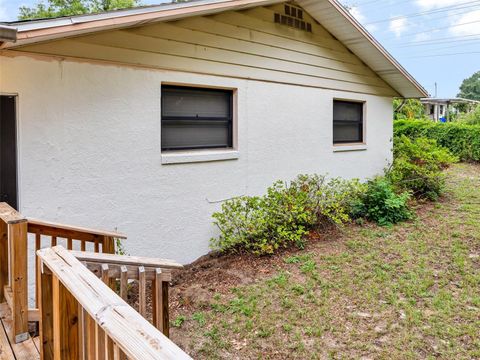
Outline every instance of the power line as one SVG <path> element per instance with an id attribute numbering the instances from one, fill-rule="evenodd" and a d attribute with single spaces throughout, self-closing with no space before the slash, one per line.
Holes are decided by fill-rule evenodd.
<path id="1" fill-rule="evenodd" d="M 368 25 L 380 23 L 393 21 L 394 20 L 405 19 L 433 14 L 450 11 L 454 10 L 458 10 L 470 8 L 480 6 L 480 1 L 476 0 L 462 4 L 462 6 L 458 5 L 453 5 L 432 10 L 414 13 L 393 17 L 386 19 L 377 20 L 366 23 L 363 25 Z M 470 4 L 475 3 L 474 5 L 463 6 L 463 5 Z M 454 15 L 462 14 L 466 12 L 462 12 Z"/>
<path id="2" fill-rule="evenodd" d="M 480 22 L 480 20 L 474 20 L 476 21 L 472 21 L 458 24 L 445 26 L 441 27 L 433 28 L 418 32 L 414 33 L 405 34 L 405 35 L 410 37 L 416 35 L 427 33 L 435 31 L 457 27 L 471 24 L 478 23 Z M 392 37 L 388 37 L 383 40 L 386 40 L 397 38 L 394 36 Z"/>
<path id="3" fill-rule="evenodd" d="M 470 52 L 466 52 L 448 53 L 441 54 L 423 55 L 421 56 L 405 57 L 411 59 L 418 58 L 422 58 L 439 57 L 448 56 L 465 55 L 476 54 L 480 54 L 480 51 L 474 51 Z"/>
<path id="4" fill-rule="evenodd" d="M 480 33 L 478 34 L 460 35 L 456 36 L 446 37 L 434 39 L 422 40 L 413 41 L 404 43 L 399 43 L 404 45 L 406 45 L 401 47 L 410 46 L 414 46 L 410 44 L 418 44 L 420 45 L 424 43 L 428 43 L 439 42 L 443 40 L 449 40 L 454 41 L 454 39 L 456 39 L 455 41 L 467 41 L 462 39 L 469 37 L 468 38 L 476 36 L 480 36 Z"/>

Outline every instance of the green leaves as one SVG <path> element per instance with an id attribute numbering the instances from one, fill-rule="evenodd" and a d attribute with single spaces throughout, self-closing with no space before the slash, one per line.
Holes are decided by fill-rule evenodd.
<path id="1" fill-rule="evenodd" d="M 413 140 L 421 137 L 425 137 L 436 141 L 438 145 L 448 149 L 452 154 L 456 156 L 462 161 L 480 161 L 480 125 L 470 125 L 458 122 L 445 124 L 441 123 L 435 123 L 431 121 L 413 120 L 408 121 L 404 120 L 394 121 L 394 130 L 395 138 L 404 135 Z"/>
<path id="2" fill-rule="evenodd" d="M 65 16 L 71 16 L 98 12 L 129 8 L 140 5 L 139 0 L 47 0 L 46 3 L 44 1 L 40 1 L 33 7 L 21 6 L 19 10 L 20 11 L 19 20 L 23 20 L 45 18 L 49 18 Z"/>
<path id="3" fill-rule="evenodd" d="M 359 203 L 355 210 L 356 211 L 354 215 L 358 217 L 365 217 L 370 220 L 374 221 L 383 226 L 394 224 L 411 218 L 412 214 L 409 209 L 408 204 L 410 197 L 409 192 L 404 192 L 400 194 L 396 194 L 393 186 L 387 178 L 383 177 L 378 177 L 368 182 L 367 186 L 367 190 L 362 199 L 361 203 Z"/>
<path id="4" fill-rule="evenodd" d="M 394 162 L 392 167 L 387 172 L 387 176 L 396 187 L 403 191 L 409 191 L 417 197 L 435 200 L 441 195 L 445 186 L 445 175 L 441 172 L 451 164 L 458 161 L 457 157 L 452 155 L 448 150 L 442 147 L 438 146 L 436 141 L 422 137 L 413 140 L 403 135 L 394 138 Z"/>
<path id="5" fill-rule="evenodd" d="M 278 249 L 287 247 L 293 244 L 299 248 L 304 248 L 306 236 L 312 228 L 329 224 L 340 225 L 350 220 L 349 215 L 351 203 L 362 193 L 362 185 L 356 180 L 328 179 L 324 176 L 314 175 L 301 175 L 289 184 L 281 181 L 275 183 L 267 189 L 267 193 L 263 196 L 257 197 L 242 197 L 230 200 L 224 203 L 221 211 L 213 214 L 214 224 L 220 229 L 220 236 L 211 240 L 211 247 L 216 250 L 227 251 L 245 250 L 258 255 L 266 255 L 275 253 Z"/>

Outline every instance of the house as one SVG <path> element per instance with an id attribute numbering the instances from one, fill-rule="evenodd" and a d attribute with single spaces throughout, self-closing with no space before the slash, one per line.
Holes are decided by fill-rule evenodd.
<path id="1" fill-rule="evenodd" d="M 290 180 L 300 173 L 327 173 L 331 176 L 366 178 L 382 172 L 392 158 L 392 97 L 417 98 L 428 96 L 426 92 L 408 73 L 336 0 L 300 0 L 293 2 L 270 0 L 202 0 L 193 2 L 143 7 L 97 14 L 3 24 L 1 32 L 0 77 L 2 132 L 2 155 L 9 151 L 8 161 L 2 160 L 2 189 L 4 198 L 28 216 L 121 231 L 129 235 L 127 250 L 137 255 L 160 256 L 188 262 L 209 251 L 209 239 L 217 234 L 210 215 L 227 199 L 244 195 L 261 194 L 276 179 Z"/>
<path id="2" fill-rule="evenodd" d="M 458 113 L 457 107 L 454 107 L 460 105 L 464 107 L 467 112 L 474 110 L 476 106 L 480 105 L 480 101 L 470 100 L 472 99 L 454 98 L 424 98 L 420 99 L 425 108 L 425 113 L 427 117 L 436 122 L 443 121 L 441 122 L 446 122 L 450 121 L 450 113 Z"/>

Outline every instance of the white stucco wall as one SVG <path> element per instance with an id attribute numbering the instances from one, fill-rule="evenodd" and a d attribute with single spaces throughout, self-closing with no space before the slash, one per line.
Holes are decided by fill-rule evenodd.
<path id="1" fill-rule="evenodd" d="M 126 248 L 130 254 L 171 258 L 187 263 L 208 252 L 209 239 L 216 234 L 210 215 L 220 207 L 220 200 L 246 194 L 260 194 L 276 179 L 290 180 L 300 173 L 328 173 L 332 176 L 365 178 L 380 173 L 391 159 L 392 109 L 390 98 L 296 86 L 191 74 L 55 60 L 47 61 L 23 57 L 0 57 L 0 93 L 18 93 L 19 151 L 19 183 L 20 211 L 28 216 L 72 224 L 105 229 L 116 229 L 127 234 Z M 160 147 L 160 85 L 162 81 L 238 88 L 238 160 L 186 164 L 162 165 Z M 334 97 L 366 101 L 366 131 L 367 151 L 334 152 L 332 144 L 332 101 Z"/>

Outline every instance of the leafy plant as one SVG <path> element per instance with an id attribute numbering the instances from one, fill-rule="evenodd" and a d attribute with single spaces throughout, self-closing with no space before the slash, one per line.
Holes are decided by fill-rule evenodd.
<path id="1" fill-rule="evenodd" d="M 293 244 L 302 249 L 305 244 L 305 237 L 312 228 L 329 224 L 341 225 L 349 220 L 350 206 L 361 191 L 362 185 L 356 180 L 328 179 L 324 176 L 314 175 L 301 175 L 289 184 L 281 181 L 275 183 L 267 189 L 267 193 L 263 196 L 244 196 L 226 201 L 222 206 L 221 211 L 213 214 L 214 224 L 220 229 L 220 235 L 216 238 L 211 239 L 211 247 L 216 250 L 225 251 L 245 250 L 258 255 L 272 254 L 280 248 L 284 248 Z"/>
<path id="2" fill-rule="evenodd" d="M 410 197 L 409 192 L 404 192 L 400 194 L 396 194 L 393 186 L 386 177 L 378 177 L 367 182 L 367 190 L 360 201 L 353 210 L 352 217 L 364 217 L 383 226 L 394 224 L 411 218 L 412 214 L 409 209 L 408 204 Z"/>
<path id="3" fill-rule="evenodd" d="M 435 140 L 424 138 L 419 138 L 412 140 L 403 135 L 394 139 L 394 159 L 393 166 L 387 171 L 387 175 L 390 181 L 399 189 L 403 191 L 410 191 L 413 195 L 434 200 L 440 196 L 445 186 L 445 176 L 441 171 L 459 159 L 454 156 L 446 149 L 437 145 Z"/>
<path id="4" fill-rule="evenodd" d="M 173 326 L 176 327 L 181 327 L 186 320 L 186 317 L 181 315 L 179 317 L 178 315 L 172 323 Z"/>
<path id="5" fill-rule="evenodd" d="M 480 125 L 470 125 L 462 122 L 452 123 L 435 123 L 431 121 L 413 120 L 400 120 L 394 122 L 394 130 L 395 138 L 404 135 L 413 140 L 417 138 L 424 137 L 431 139 L 436 140 L 438 145 L 448 149 L 451 153 L 455 155 L 462 161 L 480 161 Z"/>

